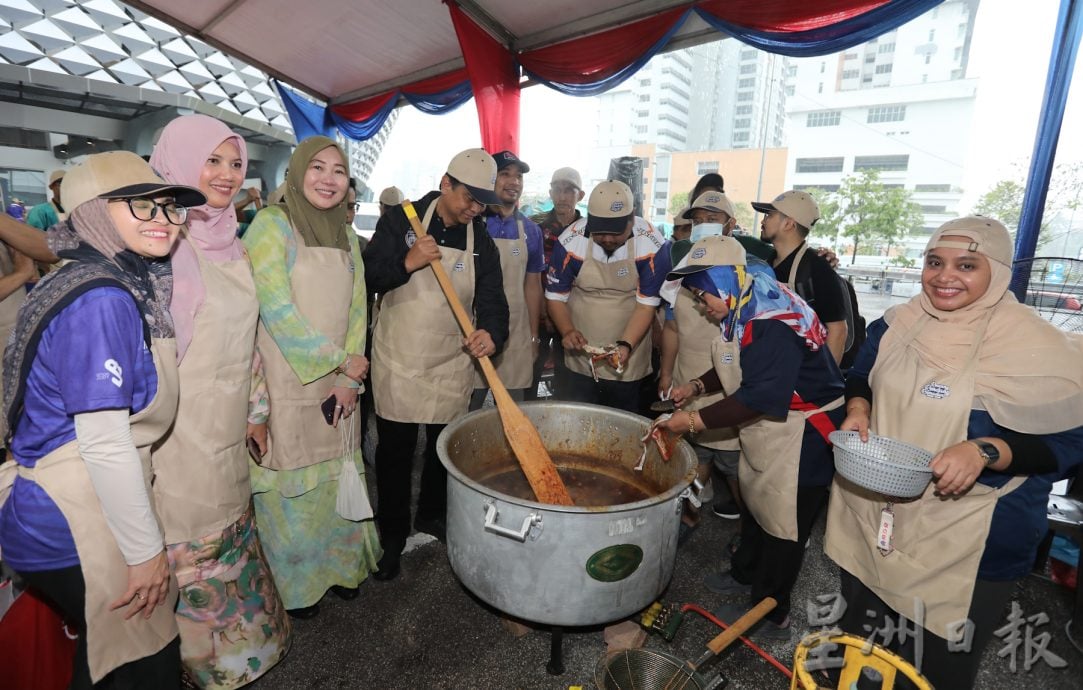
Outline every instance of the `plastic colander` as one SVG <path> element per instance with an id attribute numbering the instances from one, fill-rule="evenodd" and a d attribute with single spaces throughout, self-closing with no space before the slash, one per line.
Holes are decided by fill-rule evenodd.
<path id="1" fill-rule="evenodd" d="M 904 442 L 870 433 L 868 442 L 862 442 L 859 433 L 854 431 L 834 431 L 828 437 L 834 445 L 835 467 L 839 474 L 855 484 L 887 496 L 906 498 L 921 495 L 932 478 L 932 471 L 928 468 L 933 454 L 923 449 Z"/>

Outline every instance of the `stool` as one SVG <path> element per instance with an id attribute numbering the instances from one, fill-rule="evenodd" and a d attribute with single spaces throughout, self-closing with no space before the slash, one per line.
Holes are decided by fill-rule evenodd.
<path id="1" fill-rule="evenodd" d="M 932 685 L 917 670 L 914 666 L 901 657 L 876 644 L 869 642 L 863 638 L 835 631 L 824 631 L 809 634 L 802 639 L 795 649 L 793 675 L 789 690 L 817 690 L 821 688 L 810 674 L 807 664 L 810 660 L 823 661 L 829 659 L 838 663 L 838 656 L 827 656 L 843 647 L 842 667 L 837 690 L 848 690 L 861 674 L 863 668 L 872 667 L 883 676 L 882 690 L 891 690 L 894 686 L 896 677 L 900 674 L 910 680 L 918 690 L 933 690 Z M 821 652 L 814 651 L 822 645 L 834 645 Z"/>
<path id="2" fill-rule="evenodd" d="M 1048 526 L 1051 533 L 1059 533 L 1072 537 L 1077 544 L 1081 546 L 1077 567 L 1077 573 L 1083 573 L 1083 501 L 1069 496 L 1049 495 L 1047 510 Z M 1074 605 L 1069 623 L 1068 633 L 1078 649 L 1083 643 L 1083 586 L 1077 582 Z M 1044 556 L 1048 557 L 1048 549 L 1046 545 Z"/>

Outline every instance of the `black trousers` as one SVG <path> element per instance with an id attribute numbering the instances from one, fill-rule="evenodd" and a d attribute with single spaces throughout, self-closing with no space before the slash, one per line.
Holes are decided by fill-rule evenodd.
<path id="1" fill-rule="evenodd" d="M 805 552 L 805 546 L 813 525 L 828 499 L 828 486 L 797 487 L 797 518 L 798 538 L 796 542 L 777 538 L 764 531 L 744 505 L 741 512 L 741 545 L 731 559 L 731 574 L 739 582 L 751 585 L 750 606 L 769 596 L 775 598 L 779 605 L 765 617 L 776 624 L 783 623 L 790 611 L 790 596 L 799 574 Z"/>
<path id="2" fill-rule="evenodd" d="M 100 688 L 111 690 L 141 690 L 145 688 L 179 688 L 181 669 L 179 636 L 154 655 L 124 664 L 111 672 L 96 685 L 91 683 L 87 653 L 85 610 L 85 582 L 79 565 L 55 570 L 18 573 L 23 580 L 57 607 L 67 622 L 76 627 L 79 637 L 73 662 L 73 672 L 70 690 L 82 690 Z"/>
<path id="3" fill-rule="evenodd" d="M 974 627 L 969 651 L 950 651 L 946 640 L 924 629 L 917 635 L 913 634 L 915 625 L 909 618 L 895 611 L 859 580 L 845 570 L 840 569 L 841 593 L 847 606 L 838 626 L 847 633 L 868 638 L 875 630 L 885 628 L 888 617 L 897 628 L 901 618 L 906 618 L 907 633 L 901 641 L 897 633 L 888 643 L 881 634 L 874 637 L 873 641 L 900 655 L 915 666 L 920 636 L 921 660 L 919 671 L 937 688 L 949 688 L 953 690 L 965 690 L 973 687 L 978 672 L 983 651 L 1004 619 L 1004 610 L 1012 595 L 1016 581 L 976 581 L 968 616 Z M 896 687 L 909 690 L 914 686 L 900 676 L 896 681 Z"/>
<path id="4" fill-rule="evenodd" d="M 640 391 L 643 380 L 625 381 L 614 381 L 603 379 L 595 382 L 591 376 L 567 371 L 565 380 L 561 385 L 562 394 L 560 399 L 576 402 L 583 402 L 602 405 L 638 414 L 640 410 Z"/>
<path id="5" fill-rule="evenodd" d="M 565 380 L 567 371 L 564 361 L 564 352 L 559 333 L 540 331 L 539 336 L 540 341 L 538 355 L 534 361 L 532 385 L 527 389 L 524 400 L 533 401 L 538 399 L 537 390 L 542 378 L 545 364 L 551 353 L 554 366 L 553 376 L 550 382 L 550 389 L 553 399 L 561 399 L 561 382 Z"/>
<path id="6" fill-rule="evenodd" d="M 376 415 L 378 439 L 376 450 L 377 498 L 376 521 L 381 533 L 381 541 L 385 551 L 396 545 L 400 551 L 411 530 L 411 502 L 413 458 L 420 424 L 391 421 Z M 447 474 L 436 453 L 437 438 L 446 425 L 440 424 L 425 424 L 426 442 L 416 516 L 428 520 L 444 520 L 446 516 L 446 490 Z"/>

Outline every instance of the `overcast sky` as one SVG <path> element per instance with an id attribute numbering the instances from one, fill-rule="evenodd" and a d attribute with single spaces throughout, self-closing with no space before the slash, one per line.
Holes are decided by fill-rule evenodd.
<path id="1" fill-rule="evenodd" d="M 967 166 L 963 210 L 968 210 L 977 197 L 998 181 L 1012 175 L 1011 165 L 1028 159 L 1033 146 L 1059 1 L 1055 0 L 981 0 L 971 48 L 968 76 L 980 79 L 972 135 L 972 149 Z M 441 116 L 425 115 L 411 107 L 403 108 L 371 178 L 369 186 L 377 190 L 394 183 L 414 198 L 434 188 L 452 155 L 465 148 L 480 146 L 477 113 L 472 100 L 451 114 Z M 565 96 L 542 85 L 523 89 L 521 105 L 520 156 L 533 167 L 527 187 L 544 188 L 551 170 L 568 164 L 585 171 L 594 136 L 595 99 Z M 1058 154 L 1058 161 L 1083 161 L 1083 95 L 1077 79 L 1070 94 Z"/>

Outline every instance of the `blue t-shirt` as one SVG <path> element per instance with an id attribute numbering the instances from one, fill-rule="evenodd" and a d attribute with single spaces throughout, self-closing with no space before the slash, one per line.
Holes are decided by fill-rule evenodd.
<path id="1" fill-rule="evenodd" d="M 518 221 L 522 220 L 527 250 L 527 258 L 526 273 L 543 273 L 546 269 L 542 232 L 538 225 L 518 211 L 506 219 L 498 213 L 486 215 L 487 230 L 491 238 L 495 240 L 513 240 L 519 238 Z"/>
<path id="2" fill-rule="evenodd" d="M 130 293 L 116 286 L 91 289 L 59 312 L 44 329 L 26 383 L 23 412 L 17 423 L 9 451 L 22 466 L 32 467 L 50 452 L 75 439 L 74 414 L 124 408 L 134 414 L 146 407 L 156 394 L 157 381 L 152 354 L 145 344 L 142 318 Z M 32 572 L 75 566 L 79 562 L 71 532 L 59 508 L 36 483 L 17 477 L 10 496 L 0 513 L 0 539 L 4 560 L 17 570 Z"/>
<path id="3" fill-rule="evenodd" d="M 838 399 L 844 392 L 842 376 L 829 351 L 825 346 L 814 352 L 804 344 L 804 340 L 783 322 L 771 319 L 749 321 L 743 334 L 740 352 L 741 385 L 732 395 L 747 407 L 772 417 L 784 418 L 793 405 L 795 393 L 803 401 L 819 407 Z M 802 443 L 798 481 L 799 486 L 828 486 L 834 477 L 834 465 L 831 447 L 812 423 L 806 420 Z M 845 409 L 841 406 L 825 414 L 835 427 L 845 418 Z"/>
<path id="4" fill-rule="evenodd" d="M 1039 543 L 1047 530 L 1047 502 L 1052 483 L 1072 474 L 1083 460 L 1077 451 L 1083 444 L 1083 426 L 1063 432 L 1043 435 L 1042 440 L 1057 458 L 1057 472 L 1029 476 L 1022 485 L 997 501 L 978 571 L 978 579 L 996 581 L 1014 580 L 1026 575 L 1033 565 Z M 881 317 L 867 327 L 867 337 L 848 376 L 867 379 L 877 358 L 880 341 L 888 329 L 887 323 Z M 972 409 L 968 418 L 967 438 L 990 437 L 1003 438 L 1010 430 L 998 425 L 986 411 Z M 1000 488 L 1013 478 L 1012 473 L 983 470 L 976 481 L 989 486 Z"/>

